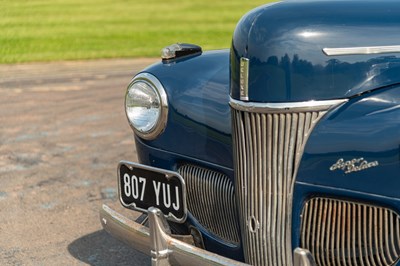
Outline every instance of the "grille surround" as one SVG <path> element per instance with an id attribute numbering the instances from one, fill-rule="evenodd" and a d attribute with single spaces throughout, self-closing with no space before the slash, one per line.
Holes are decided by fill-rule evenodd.
<path id="1" fill-rule="evenodd" d="M 234 187 L 230 179 L 224 174 L 205 168 L 189 164 L 186 164 L 179 167 L 178 172 L 185 179 L 187 194 L 187 207 L 195 219 L 207 230 L 222 240 L 230 243 L 234 245 L 238 245 L 240 241 L 240 236 L 236 203 L 235 196 Z"/>
<path id="2" fill-rule="evenodd" d="M 291 240 L 291 221 L 293 188 L 299 164 L 309 135 L 317 123 L 329 109 L 346 101 L 344 100 L 324 101 L 278 104 L 248 103 L 231 99 L 234 152 L 235 178 L 235 188 L 239 212 L 240 225 L 244 252 L 246 262 L 255 265 L 271 265 L 284 266 L 293 264 Z"/>
<path id="3" fill-rule="evenodd" d="M 311 251 L 318 265 L 365 265 L 388 266 L 393 265 L 400 260 L 400 216 L 395 212 L 388 208 L 352 201 L 328 198 L 317 197 L 311 199 L 305 203 L 302 213 L 301 238 L 301 246 Z"/>

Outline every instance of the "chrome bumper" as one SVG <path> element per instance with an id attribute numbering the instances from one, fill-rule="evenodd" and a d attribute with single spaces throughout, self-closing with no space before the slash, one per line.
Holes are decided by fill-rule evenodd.
<path id="1" fill-rule="evenodd" d="M 152 257 L 152 266 L 172 265 L 248 265 L 193 246 L 177 239 L 171 236 L 169 227 L 164 217 L 158 209 L 154 208 L 150 208 L 148 213 L 149 217 L 149 228 L 133 221 L 116 212 L 104 204 L 100 212 L 100 219 L 104 229 L 113 236 L 129 245 L 139 251 Z M 311 266 L 315 265 L 312 255 L 306 250 L 297 248 L 294 253 L 294 266 Z"/>

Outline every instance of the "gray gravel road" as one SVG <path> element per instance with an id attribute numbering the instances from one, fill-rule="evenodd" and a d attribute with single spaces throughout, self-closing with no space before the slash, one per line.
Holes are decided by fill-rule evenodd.
<path id="1" fill-rule="evenodd" d="M 98 211 L 103 202 L 134 218 L 138 214 L 120 207 L 117 199 L 116 180 L 116 168 L 119 160 L 124 159 L 136 161 L 132 132 L 126 121 L 123 106 L 123 99 L 126 87 L 133 75 L 143 67 L 156 61 L 158 59 L 139 59 L 135 60 L 103 60 L 84 62 L 47 63 L 15 65 L 0 65 L 0 258 L 0 265 L 149 265 L 149 258 L 132 250 L 103 231 L 98 216 Z"/>

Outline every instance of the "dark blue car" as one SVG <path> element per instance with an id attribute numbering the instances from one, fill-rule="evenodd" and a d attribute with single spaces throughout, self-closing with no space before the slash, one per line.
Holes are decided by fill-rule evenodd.
<path id="1" fill-rule="evenodd" d="M 259 7 L 245 15 L 236 26 L 230 49 L 205 52 L 198 46 L 189 44 L 175 44 L 163 49 L 161 62 L 148 67 L 134 77 L 127 90 L 125 102 L 127 118 L 134 132 L 140 164 L 122 160 L 118 167 L 118 181 L 120 200 L 124 206 L 144 213 L 136 222 L 132 221 L 105 206 L 101 211 L 101 220 L 106 231 L 152 257 L 153 265 L 283 265 L 396 265 L 400 257 L 400 0 L 281 1 L 280 2 Z"/>

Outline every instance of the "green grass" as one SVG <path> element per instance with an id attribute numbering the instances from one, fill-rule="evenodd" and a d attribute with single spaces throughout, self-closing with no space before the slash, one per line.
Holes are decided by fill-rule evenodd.
<path id="1" fill-rule="evenodd" d="M 185 42 L 199 44 L 205 50 L 229 47 L 233 31 L 237 22 L 243 14 L 255 7 L 273 0 L 258 0 L 252 1 L 232 0 L 86 0 L 0 0 L 0 63 L 10 63 L 40 61 L 71 60 L 84 59 L 135 57 L 148 57 L 159 56 L 161 48 L 170 44 L 178 42 Z"/>

